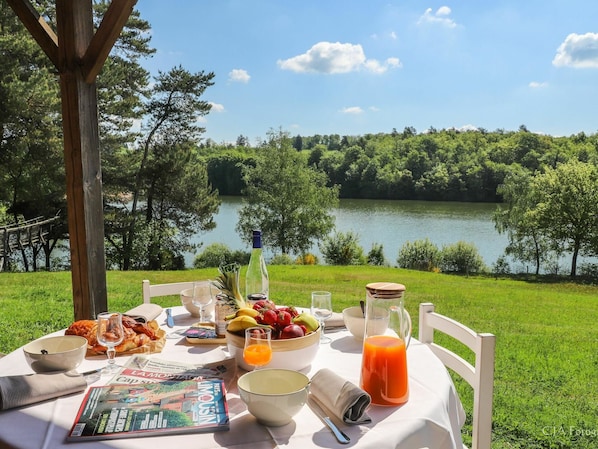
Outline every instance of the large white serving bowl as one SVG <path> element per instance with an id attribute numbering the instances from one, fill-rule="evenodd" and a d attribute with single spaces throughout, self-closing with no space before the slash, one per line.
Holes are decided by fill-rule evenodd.
<path id="1" fill-rule="evenodd" d="M 193 304 L 192 297 L 193 289 L 186 289 L 181 291 L 180 295 L 181 303 L 190 314 L 194 317 L 200 317 L 199 307 Z M 212 302 L 205 308 L 205 315 L 207 320 L 211 320 L 214 316 L 215 304 L 215 297 Z"/>
<path id="2" fill-rule="evenodd" d="M 266 368 L 248 372 L 239 378 L 237 384 L 240 397 L 247 406 L 250 413 L 262 424 L 269 426 L 280 426 L 288 424 L 307 402 L 309 379 L 305 374 L 291 370 Z"/>
<path id="3" fill-rule="evenodd" d="M 319 348 L 320 334 L 320 327 L 317 330 L 305 336 L 289 339 L 282 339 L 272 340 L 271 344 L 273 352 L 271 362 L 264 367 L 268 368 L 276 368 L 300 371 L 309 366 L 314 359 Z M 252 370 L 254 367 L 247 365 L 243 358 L 244 339 L 244 335 L 238 335 L 227 331 L 226 336 L 228 351 L 236 360 L 239 367 L 248 371 Z"/>
<path id="4" fill-rule="evenodd" d="M 58 371 L 69 371 L 78 367 L 81 363 L 86 355 L 88 343 L 87 338 L 73 335 L 63 335 L 43 338 L 30 342 L 23 347 L 26 360 L 33 370 L 38 373 Z"/>

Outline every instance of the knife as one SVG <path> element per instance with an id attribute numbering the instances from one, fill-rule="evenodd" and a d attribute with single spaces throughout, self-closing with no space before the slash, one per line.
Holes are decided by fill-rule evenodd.
<path id="1" fill-rule="evenodd" d="M 343 444 L 347 444 L 350 443 L 350 438 L 336 426 L 330 418 L 326 415 L 321 407 L 316 402 L 312 397 L 308 397 L 308 405 L 317 416 L 328 426 L 335 436 L 338 441 Z"/>
<path id="2" fill-rule="evenodd" d="M 167 316 L 166 321 L 167 325 L 171 328 L 174 327 L 174 320 L 171 313 L 171 309 L 167 307 L 166 312 Z"/>

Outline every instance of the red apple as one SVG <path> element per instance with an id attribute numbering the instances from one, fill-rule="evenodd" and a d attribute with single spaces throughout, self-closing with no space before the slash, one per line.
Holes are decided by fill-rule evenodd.
<path id="1" fill-rule="evenodd" d="M 281 332 L 280 338 L 283 339 L 287 339 L 301 337 L 305 335 L 305 334 L 302 328 L 298 325 L 294 324 L 291 324 L 284 327 Z"/>

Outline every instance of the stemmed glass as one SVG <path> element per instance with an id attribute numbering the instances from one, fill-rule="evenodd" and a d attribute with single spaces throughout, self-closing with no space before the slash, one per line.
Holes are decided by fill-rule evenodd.
<path id="1" fill-rule="evenodd" d="M 250 327 L 245 330 L 245 338 L 243 354 L 244 361 L 249 365 L 254 366 L 254 370 L 269 363 L 272 358 L 272 352 L 271 343 L 272 329 L 265 327 Z"/>
<path id="2" fill-rule="evenodd" d="M 208 279 L 203 281 L 194 281 L 192 295 L 192 300 L 193 304 L 199 308 L 200 316 L 199 322 L 204 324 L 207 320 L 205 315 L 206 307 L 213 302 L 212 287 L 212 283 Z"/>
<path id="3" fill-rule="evenodd" d="M 122 314 L 115 312 L 104 312 L 97 315 L 97 339 L 98 343 L 107 348 L 108 365 L 101 371 L 106 374 L 115 374 L 118 370 L 119 366 L 115 364 L 115 356 L 116 352 L 115 347 L 124 341 L 124 330 L 122 322 Z"/>
<path id="4" fill-rule="evenodd" d="M 325 336 L 325 321 L 331 317 L 333 312 L 331 302 L 331 293 L 326 291 L 313 291 L 311 297 L 311 314 L 318 319 L 321 330 L 320 343 L 329 343 L 331 340 L 329 336 Z"/>

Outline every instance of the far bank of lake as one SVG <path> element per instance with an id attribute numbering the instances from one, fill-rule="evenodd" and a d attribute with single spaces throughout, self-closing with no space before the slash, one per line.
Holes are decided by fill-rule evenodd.
<path id="1" fill-rule="evenodd" d="M 508 242 L 507 236 L 499 234 L 495 229 L 492 217 L 498 205 L 486 203 L 471 203 L 341 199 L 338 208 L 333 211 L 337 231 L 345 233 L 351 231 L 357 234 L 361 245 L 367 254 L 374 243 L 382 244 L 386 259 L 391 265 L 395 265 L 399 250 L 408 241 L 428 239 L 440 247 L 462 241 L 474 244 L 487 265 L 491 265 L 503 254 Z M 212 243 L 224 243 L 233 250 L 250 250 L 249 245 L 241 240 L 235 229 L 238 219 L 238 211 L 242 204 L 242 197 L 221 197 L 222 203 L 219 212 L 215 218 L 217 225 L 214 230 L 199 235 L 194 239 L 195 243 L 202 242 L 204 247 Z M 318 246 L 314 245 L 311 251 L 323 261 Z M 187 254 L 186 265 L 192 266 L 194 254 Z M 267 258 L 272 256 L 272 252 L 266 250 L 265 254 Z"/>

